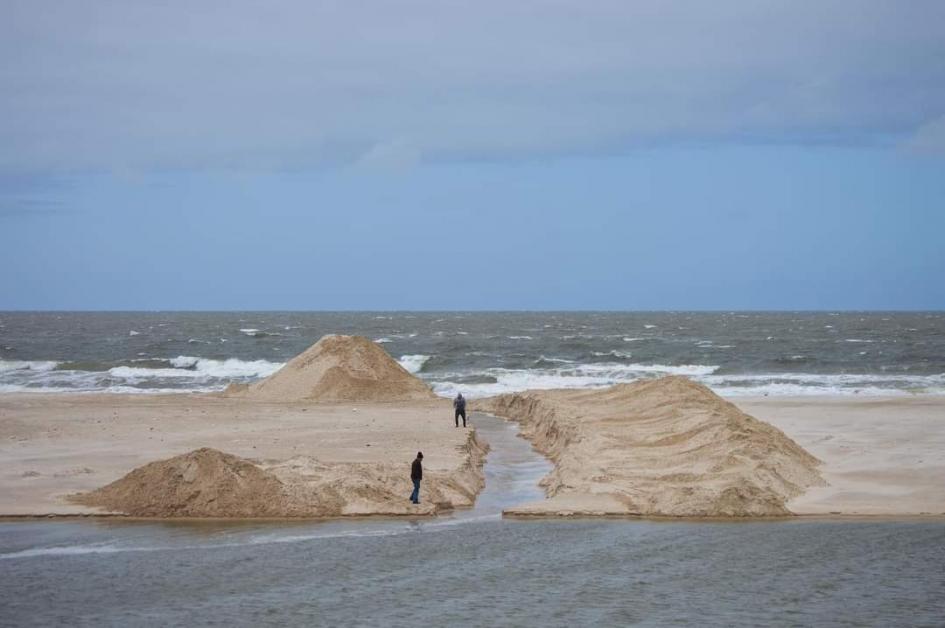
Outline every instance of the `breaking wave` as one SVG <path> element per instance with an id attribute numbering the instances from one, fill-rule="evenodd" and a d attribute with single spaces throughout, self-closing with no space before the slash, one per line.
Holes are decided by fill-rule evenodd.
<path id="1" fill-rule="evenodd" d="M 86 369 L 56 368 L 72 364 L 49 361 L 30 362 L 0 361 L 0 392 L 119 392 L 124 393 L 147 392 L 195 392 L 220 390 L 233 381 L 252 381 L 275 373 L 284 364 L 262 360 L 242 360 L 235 358 L 219 360 L 187 356 L 179 356 L 174 358 L 141 360 L 133 365 L 124 365 L 98 370 L 91 370 L 95 365 L 89 365 Z"/>
<path id="2" fill-rule="evenodd" d="M 416 374 L 420 372 L 431 357 L 430 355 L 415 354 L 413 355 L 403 355 L 398 361 L 403 368 L 412 374 Z"/>

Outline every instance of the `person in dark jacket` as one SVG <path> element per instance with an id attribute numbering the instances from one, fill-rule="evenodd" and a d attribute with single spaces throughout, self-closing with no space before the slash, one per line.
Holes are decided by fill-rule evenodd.
<path id="1" fill-rule="evenodd" d="M 463 427 L 466 427 L 466 400 L 460 392 L 453 402 L 455 413 L 454 418 L 456 427 L 459 428 L 459 418 L 462 417 L 463 423 Z"/>
<path id="2" fill-rule="evenodd" d="M 423 456 L 422 452 L 418 452 L 416 459 L 413 461 L 411 471 L 411 478 L 414 488 L 409 500 L 415 504 L 419 504 L 419 497 L 420 483 L 422 479 L 422 462 Z"/>

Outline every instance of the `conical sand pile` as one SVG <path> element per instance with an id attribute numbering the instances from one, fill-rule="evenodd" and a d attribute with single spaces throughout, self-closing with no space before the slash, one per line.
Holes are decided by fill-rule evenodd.
<path id="1" fill-rule="evenodd" d="M 227 393 L 254 399 L 273 401 L 300 401 L 305 400 L 330 402 L 413 401 L 436 398 L 427 385 L 404 369 L 378 345 L 361 336 L 328 335 L 289 362 L 281 369 L 269 377 L 242 389 L 233 389 Z"/>
<path id="2" fill-rule="evenodd" d="M 136 469 L 117 481 L 91 492 L 73 497 L 74 502 L 142 517 L 273 517 L 282 515 L 286 510 L 282 483 L 273 475 L 247 460 L 209 448 L 202 448 L 170 459 L 153 462 Z"/>

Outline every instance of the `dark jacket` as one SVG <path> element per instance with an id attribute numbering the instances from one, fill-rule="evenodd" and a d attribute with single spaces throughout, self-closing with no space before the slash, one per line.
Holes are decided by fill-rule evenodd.
<path id="1" fill-rule="evenodd" d="M 461 397 L 456 397 L 453 402 L 454 408 L 458 411 L 465 411 L 466 403 L 465 398 Z"/>
<path id="2" fill-rule="evenodd" d="M 414 460 L 412 464 L 411 475 L 411 480 L 422 480 L 422 464 L 420 458 Z"/>

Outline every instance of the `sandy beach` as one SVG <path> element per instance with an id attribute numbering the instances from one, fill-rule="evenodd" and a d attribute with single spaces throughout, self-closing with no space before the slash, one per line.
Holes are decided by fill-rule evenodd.
<path id="1" fill-rule="evenodd" d="M 471 504 L 482 483 L 477 461 L 480 454 L 471 430 L 454 429 L 448 400 L 437 400 L 404 404 L 381 403 L 357 404 L 272 403 L 207 395 L 132 395 L 0 394 L 0 458 L 3 470 L 0 480 L 0 515 L 84 514 L 102 511 L 66 501 L 66 496 L 95 489 L 117 480 L 139 466 L 208 446 L 250 460 L 286 461 L 302 455 L 330 466 L 367 465 L 381 487 L 402 499 L 381 498 L 371 503 L 353 500 L 333 514 L 432 514 L 436 503 L 457 507 Z M 413 506 L 406 500 L 410 492 L 409 465 L 419 449 L 425 456 L 424 504 Z"/>
<path id="2" fill-rule="evenodd" d="M 438 501 L 441 508 L 469 506 L 482 486 L 481 445 L 474 440 L 474 431 L 454 428 L 447 399 L 398 403 L 275 403 L 214 395 L 0 394 L 0 458 L 4 463 L 0 482 L 0 515 L 91 514 L 102 510 L 69 502 L 67 496 L 100 488 L 143 465 L 205 447 L 268 464 L 308 457 L 351 476 L 351 468 L 368 469 L 388 496 L 373 501 L 353 498 L 332 514 L 432 514 Z M 827 397 L 733 399 L 740 409 L 774 426 L 822 462 L 815 468 L 827 484 L 811 486 L 785 501 L 786 511 L 796 514 L 894 515 L 945 514 L 945 397 L 930 396 L 875 398 Z M 606 480 L 619 484 L 620 477 L 597 481 L 593 493 L 567 489 L 556 498 L 528 505 L 512 514 L 627 514 L 627 509 L 606 486 Z M 425 453 L 427 503 L 412 508 L 405 499 L 410 487 L 406 469 L 418 449 Z"/>
<path id="3" fill-rule="evenodd" d="M 649 515 L 666 516 L 839 515 L 945 515 L 945 398 L 939 396 L 870 398 L 828 397 L 730 399 L 740 409 L 777 428 L 820 462 L 807 468 L 792 450 L 785 459 L 782 442 L 757 440 L 751 448 L 740 445 L 745 424 L 730 425 L 735 414 L 718 407 L 694 408 L 687 417 L 683 407 L 671 408 L 673 394 L 652 399 L 628 413 L 618 411 L 600 391 L 533 391 L 482 402 L 481 406 L 520 422 L 524 434 L 555 462 L 556 468 L 543 482 L 549 499 L 508 510 L 507 514 L 525 516 Z M 727 503 L 725 493 L 740 495 L 742 504 Z M 769 493 L 759 501 L 750 492 L 760 489 Z M 675 435 L 665 432 L 676 421 Z M 713 439 L 701 438 L 712 429 Z"/>
<path id="4" fill-rule="evenodd" d="M 945 396 L 855 397 L 851 396 L 819 397 L 777 397 L 732 399 L 738 406 L 759 419 L 769 422 L 788 434 L 808 451 L 824 462 L 819 469 L 828 484 L 822 487 L 814 487 L 788 502 L 789 509 L 796 514 L 919 515 L 945 515 Z"/>

